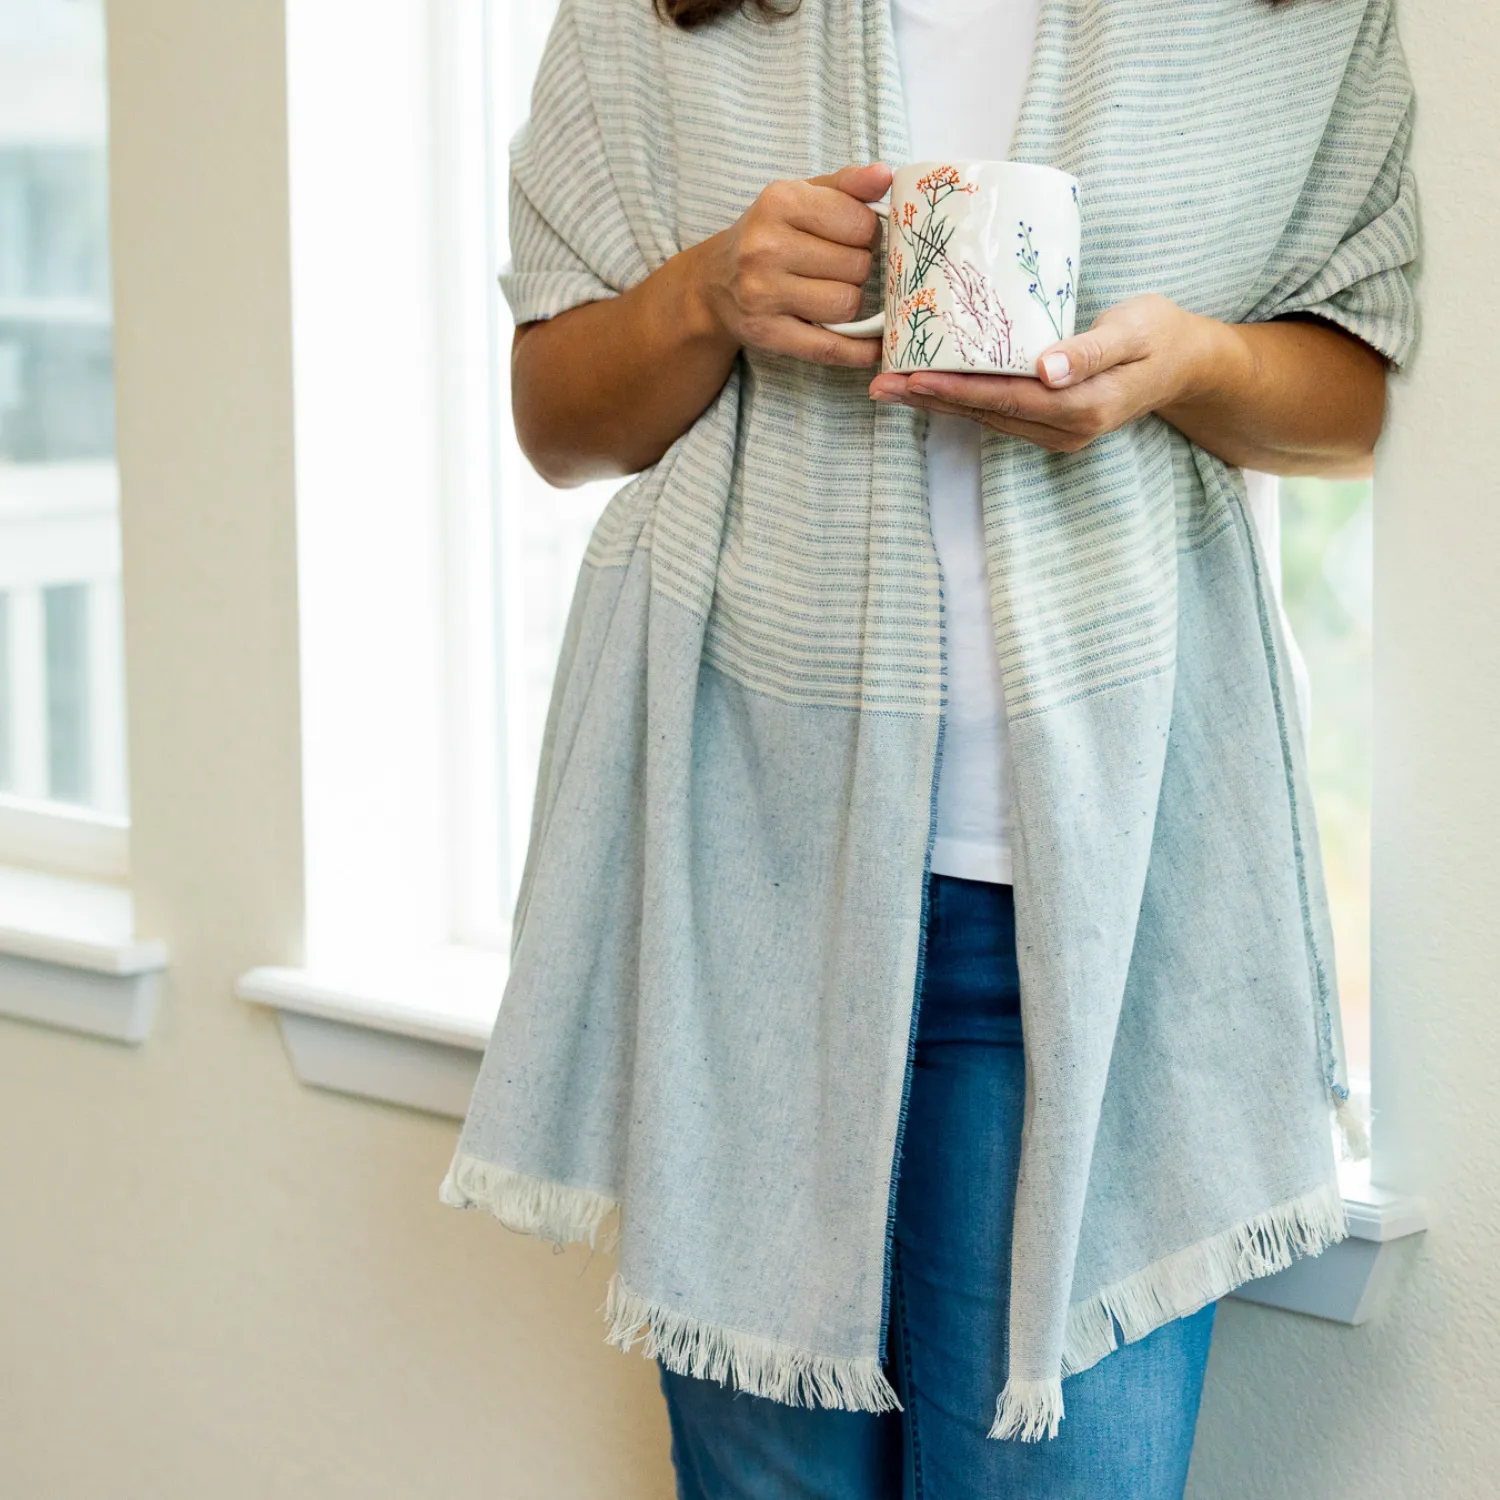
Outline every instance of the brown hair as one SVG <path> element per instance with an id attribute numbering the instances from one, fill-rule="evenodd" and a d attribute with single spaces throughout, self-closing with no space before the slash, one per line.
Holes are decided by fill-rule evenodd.
<path id="1" fill-rule="evenodd" d="M 797 8 L 798 0 L 654 0 L 657 9 L 664 19 L 671 21 L 684 28 L 693 28 L 726 13 L 737 10 L 747 3 L 768 19 L 788 14 Z"/>
<path id="2" fill-rule="evenodd" d="M 799 0 L 653 0 L 662 18 L 685 28 L 692 28 L 748 5 L 765 17 L 772 18 L 789 14 L 797 8 Z M 1269 0 L 1272 5 L 1284 4 L 1287 0 Z"/>

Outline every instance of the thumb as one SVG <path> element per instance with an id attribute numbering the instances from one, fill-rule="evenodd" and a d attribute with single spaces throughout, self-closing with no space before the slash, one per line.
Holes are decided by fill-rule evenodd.
<path id="1" fill-rule="evenodd" d="M 1114 317 L 1107 311 L 1086 331 L 1056 343 L 1043 352 L 1038 361 L 1038 372 L 1045 386 L 1056 389 L 1074 385 L 1113 367 L 1143 357 L 1146 352 L 1144 337 L 1134 320 Z"/>
<path id="2" fill-rule="evenodd" d="M 815 185 L 835 188 L 863 202 L 872 202 L 882 197 L 890 190 L 893 174 L 891 168 L 883 162 L 860 166 L 846 166 L 833 173 L 808 179 Z"/>

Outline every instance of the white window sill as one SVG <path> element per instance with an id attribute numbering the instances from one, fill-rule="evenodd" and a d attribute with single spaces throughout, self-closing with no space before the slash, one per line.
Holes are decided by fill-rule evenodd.
<path id="1" fill-rule="evenodd" d="M 484 1049 L 493 1027 L 508 968 L 508 958 L 500 952 L 454 946 L 366 966 L 333 969 L 268 967 L 248 971 L 235 986 L 239 997 L 275 1008 L 293 1068 L 304 1083 L 460 1118 L 465 1114 Z"/>
<path id="2" fill-rule="evenodd" d="M 292 968 L 259 968 L 245 975 L 235 988 L 239 997 L 275 1008 L 295 1073 L 308 1084 L 460 1118 L 465 1114 L 498 1007 L 507 969 L 504 954 L 473 949 L 447 948 L 359 974 Z M 1318 1257 L 1301 1260 L 1279 1274 L 1250 1283 L 1235 1294 L 1241 1300 L 1357 1325 L 1375 1315 L 1409 1249 L 1426 1224 L 1421 1201 L 1370 1185 L 1368 1163 L 1345 1166 L 1342 1176 L 1350 1236 Z"/>
<path id="3" fill-rule="evenodd" d="M 160 975 L 168 960 L 161 942 L 136 938 L 130 893 L 122 887 L 16 868 L 0 867 L 0 1015 L 132 1043 L 142 1042 L 149 1033 L 157 1002 Z"/>

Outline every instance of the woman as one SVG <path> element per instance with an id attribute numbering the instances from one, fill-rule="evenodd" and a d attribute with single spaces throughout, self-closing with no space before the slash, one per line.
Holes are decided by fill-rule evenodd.
<path id="1" fill-rule="evenodd" d="M 1328 1116 L 1351 1132 L 1326 911 L 1288 648 L 1240 469 L 1329 473 L 1366 465 L 1382 422 L 1385 373 L 1412 345 L 1409 86 L 1386 0 L 948 0 L 805 0 L 796 10 L 681 0 L 567 0 L 512 159 L 515 416 L 523 448 L 553 483 L 640 472 L 601 519 L 580 579 L 554 694 L 506 994 L 442 1198 L 558 1240 L 588 1238 L 621 1209 L 609 1337 L 659 1358 L 682 1496 L 1168 1496 L 1182 1493 L 1216 1297 L 1344 1234 Z M 1037 379 L 871 372 L 879 347 L 821 327 L 856 316 L 880 280 L 876 201 L 900 160 L 1008 157 L 1066 168 L 1084 185 L 1078 334 L 1041 353 Z"/>

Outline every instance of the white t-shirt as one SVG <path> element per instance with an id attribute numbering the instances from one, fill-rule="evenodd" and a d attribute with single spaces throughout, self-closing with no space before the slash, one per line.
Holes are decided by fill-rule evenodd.
<path id="1" fill-rule="evenodd" d="M 928 488 L 932 530 L 944 581 L 948 707 L 939 777 L 936 835 L 931 862 L 933 871 L 1000 883 L 1011 883 L 1011 793 L 1000 668 L 992 624 L 982 531 L 979 426 L 968 419 L 933 413 L 927 435 Z M 910 159 L 1006 159 L 1028 76 L 1040 0 L 892 0 L 894 31 L 907 108 Z"/>
<path id="2" fill-rule="evenodd" d="M 948 675 L 948 706 L 939 776 L 936 834 L 930 867 L 938 873 L 1011 884 L 1013 811 L 1001 672 L 990 610 L 980 491 L 980 428 L 969 419 L 932 413 L 926 447 L 931 527 L 943 577 Z M 892 0 L 894 32 L 907 109 L 910 159 L 1007 160 L 1030 66 L 1040 0 Z M 1249 474 L 1249 509 L 1268 559 L 1280 606 L 1279 522 L 1273 478 Z M 1310 707 L 1306 668 L 1282 614 L 1305 732 Z"/>

